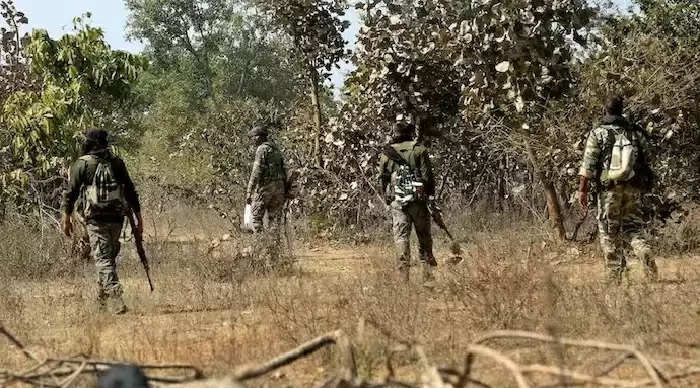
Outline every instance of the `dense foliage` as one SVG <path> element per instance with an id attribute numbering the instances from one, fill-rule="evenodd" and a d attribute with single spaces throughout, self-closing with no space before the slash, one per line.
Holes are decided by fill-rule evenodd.
<path id="1" fill-rule="evenodd" d="M 355 69 L 346 80 L 341 101 L 334 101 L 324 83 L 334 66 L 347 56 L 344 39 L 346 2 L 331 0 L 258 1 L 250 0 L 128 0 L 129 36 L 145 43 L 144 55 L 151 64 L 146 72 L 144 58 L 109 50 L 99 30 L 80 23 L 74 32 L 55 42 L 40 30 L 23 39 L 16 33 L 26 17 L 9 2 L 1 2 L 7 27 L 2 31 L 3 129 L 0 133 L 5 193 L 24 193 L 21 183 L 55 175 L 75 153 L 81 129 L 89 125 L 105 125 L 121 134 L 122 144 L 141 145 L 128 151 L 141 177 L 160 188 L 171 187 L 210 203 L 224 202 L 223 208 L 238 208 L 253 154 L 246 133 L 254 121 L 269 120 L 281 124 L 275 133 L 292 165 L 301 171 L 302 194 L 294 206 L 329 226 L 359 226 L 384 215 L 376 190 L 376 160 L 397 116 L 415 121 L 421 139 L 431 145 L 441 199 L 469 204 L 485 199 L 501 208 L 515 205 L 539 213 L 546 198 L 567 207 L 576 186 L 576 176 L 586 133 L 600 120 L 605 100 L 615 92 L 626 96 L 629 118 L 644 127 L 652 145 L 656 182 L 654 194 L 656 206 L 698 198 L 700 141 L 699 79 L 700 75 L 700 4 L 691 0 L 634 0 L 636 12 L 624 13 L 592 7 L 584 0 L 484 0 L 459 2 L 440 0 L 357 2 L 363 23 L 352 58 Z"/>
<path id="2" fill-rule="evenodd" d="M 21 206 L 29 202 L 46 200 L 51 204 L 56 204 L 56 192 L 44 192 L 54 188 L 64 175 L 62 171 L 78 154 L 83 132 L 88 127 L 102 127 L 110 129 L 118 138 L 133 129 L 133 105 L 135 101 L 133 90 L 136 80 L 147 64 L 145 58 L 121 51 L 113 51 L 104 41 L 102 31 L 82 22 L 82 18 L 76 18 L 73 34 L 64 35 L 60 40 L 54 40 L 43 30 L 34 30 L 23 49 L 26 55 L 26 62 L 36 87 L 20 88 L 10 93 L 4 101 L 1 120 L 3 136 L 8 142 L 3 150 L 6 158 L 1 171 L 2 195 Z"/>

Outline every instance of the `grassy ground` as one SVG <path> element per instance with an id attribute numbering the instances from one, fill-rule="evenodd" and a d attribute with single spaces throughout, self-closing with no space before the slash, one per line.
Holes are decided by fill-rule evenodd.
<path id="1" fill-rule="evenodd" d="M 130 313 L 117 317 L 97 313 L 94 303 L 95 289 L 92 264 L 67 258 L 67 245 L 48 231 L 41 232 L 17 225 L 5 225 L 1 239 L 0 321 L 39 355 L 67 356 L 82 353 L 98 358 L 145 363 L 188 363 L 202 368 L 209 375 L 224 375 L 236 365 L 268 358 L 325 332 L 341 328 L 351 335 L 356 345 L 358 369 L 364 377 L 380 380 L 387 375 L 387 359 L 397 341 L 423 344 L 431 361 L 441 365 L 462 365 L 466 347 L 478 334 L 497 329 L 520 329 L 576 338 L 589 338 L 635 345 L 657 359 L 662 369 L 680 368 L 679 357 L 700 360 L 700 260 L 696 250 L 659 252 L 660 282 L 646 282 L 634 261 L 629 279 L 619 288 L 605 283 L 596 245 L 565 245 L 553 242 L 542 229 L 527 221 L 469 215 L 453 221 L 463 242 L 463 261 L 455 266 L 448 263 L 447 242 L 438 241 L 441 264 L 434 290 L 421 286 L 419 268 L 408 285 L 396 274 L 391 245 L 384 243 L 337 246 L 322 242 L 296 242 L 297 263 L 291 269 L 259 275 L 252 274 L 240 253 L 249 243 L 247 236 L 235 236 L 211 243 L 214 237 L 226 233 L 207 215 L 160 214 L 147 232 L 156 292 L 150 294 L 131 243 L 125 242 L 120 269 Z M 519 362 L 557 365 L 590 371 L 619 356 L 615 354 L 564 349 L 559 346 L 535 347 L 523 342 L 494 344 Z M 326 350 L 255 385 L 308 387 L 332 368 L 332 352 Z M 30 365 L 0 337 L 0 369 L 22 370 Z M 491 365 L 478 364 L 476 376 L 496 386 L 513 386 L 512 380 Z M 393 363 L 402 379 L 411 381 L 417 373 L 415 356 L 399 353 Z M 644 377 L 641 369 L 621 368 L 619 377 Z M 700 384 L 700 380 L 684 380 L 679 387 Z"/>

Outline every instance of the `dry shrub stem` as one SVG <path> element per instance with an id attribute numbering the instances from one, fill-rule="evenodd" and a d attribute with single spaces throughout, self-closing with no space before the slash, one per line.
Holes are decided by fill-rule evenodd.
<path id="1" fill-rule="evenodd" d="M 484 335 L 468 346 L 464 371 L 460 373 L 447 368 L 439 368 L 430 362 L 421 345 L 412 346 L 421 362 L 423 371 L 421 387 L 428 388 L 464 387 L 471 381 L 482 387 L 487 385 L 470 378 L 474 367 L 475 355 L 487 358 L 504 367 L 509 371 L 519 388 L 530 388 L 525 376 L 542 374 L 573 379 L 573 386 L 583 383 L 607 386 L 634 388 L 650 385 L 662 387 L 661 375 L 646 356 L 633 347 L 594 340 L 576 340 L 523 331 L 495 331 Z M 525 339 L 572 346 L 626 352 L 598 375 L 593 376 L 559 367 L 539 364 L 520 365 L 502 353 L 482 343 L 497 339 Z M 323 387 L 342 387 L 371 388 L 396 386 L 407 387 L 419 387 L 408 383 L 389 381 L 378 384 L 368 383 L 358 379 L 353 347 L 347 335 L 340 329 L 307 342 L 264 363 L 240 367 L 230 378 L 231 384 L 257 378 L 307 357 L 321 348 L 334 344 L 340 352 L 341 364 L 337 374 L 325 382 Z M 92 374 L 105 371 L 118 362 L 72 359 L 49 358 L 41 362 L 27 350 L 17 338 L 0 324 L 0 332 L 7 338 L 28 358 L 37 362 L 31 373 L 19 374 L 4 371 L 0 373 L 0 383 L 8 384 L 14 380 L 37 386 L 69 388 L 81 374 Z M 187 365 L 136 365 L 145 370 L 194 370 L 194 376 L 149 376 L 150 381 L 158 383 L 183 383 L 201 379 L 202 375 L 197 368 Z M 604 377 L 623 364 L 625 360 L 634 357 L 645 367 L 650 378 L 639 380 L 627 380 Z M 688 370 L 664 377 L 665 381 L 700 374 L 700 368 L 693 368 Z M 459 377 L 457 383 L 451 383 L 445 378 L 445 374 Z"/>

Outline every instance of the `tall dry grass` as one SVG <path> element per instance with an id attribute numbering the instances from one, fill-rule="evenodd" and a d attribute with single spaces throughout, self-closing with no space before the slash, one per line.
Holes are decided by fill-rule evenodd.
<path id="1" fill-rule="evenodd" d="M 431 360 L 439 364 L 461 365 L 466 347 L 479 333 L 496 329 L 523 329 L 570 337 L 592 338 L 635 345 L 662 358 L 689 357 L 700 359 L 700 286 L 700 267 L 696 250 L 675 251 L 660 263 L 662 280 L 656 284 L 644 281 L 637 267 L 623 286 L 612 286 L 605 281 L 595 245 L 566 245 L 554 242 L 539 223 L 506 215 L 487 215 L 478 211 L 449 218 L 463 244 L 464 261 L 457 265 L 441 264 L 435 288 L 422 287 L 419 271 L 407 285 L 396 272 L 392 245 L 385 240 L 358 245 L 331 248 L 296 230 L 297 261 L 292 268 L 260 272 L 250 266 L 257 258 L 244 252 L 253 242 L 250 236 L 236 234 L 212 248 L 212 239 L 228 231 L 211 225 L 211 213 L 158 214 L 159 219 L 147 230 L 147 247 L 151 256 L 156 292 L 150 294 L 132 244 L 126 240 L 119 268 L 131 312 L 121 318 L 96 313 L 94 303 L 95 288 L 92 264 L 68 258 L 66 244 L 57 235 L 14 224 L 3 225 L 0 235 L 0 320 L 38 353 L 61 355 L 82 353 L 101 358 L 138 362 L 166 362 L 189 363 L 203 368 L 209 374 L 226 374 L 234 365 L 264 359 L 321 333 L 340 328 L 351 334 L 357 345 L 357 364 L 363 377 L 380 378 L 388 374 L 388 360 L 400 376 L 409 379 L 415 375 L 417 359 L 409 353 L 395 351 L 397 342 L 423 344 Z M 518 360 L 569 366 L 594 365 L 608 361 L 608 356 L 551 347 L 532 348 L 521 343 L 501 345 Z M 331 351 L 316 355 L 264 382 L 260 386 L 307 386 L 325 373 L 332 363 Z M 17 352 L 1 352 L 0 367 L 13 369 L 28 366 Z M 508 386 L 512 383 L 496 370 L 485 368 L 479 377 L 496 386 Z M 447 242 L 438 237 L 439 258 L 447 259 Z M 10 346 L 0 339 L 3 348 Z"/>

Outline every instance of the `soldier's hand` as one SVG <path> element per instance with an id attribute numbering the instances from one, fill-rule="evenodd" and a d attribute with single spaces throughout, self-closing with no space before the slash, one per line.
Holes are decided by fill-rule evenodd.
<path id="1" fill-rule="evenodd" d="M 71 216 L 69 215 L 64 215 L 62 219 L 61 226 L 61 228 L 63 232 L 67 237 L 71 237 L 72 233 L 72 225 Z"/>
<path id="2" fill-rule="evenodd" d="M 587 210 L 588 206 L 588 192 L 586 191 L 579 191 L 578 195 L 579 203 L 581 207 L 583 210 Z"/>

